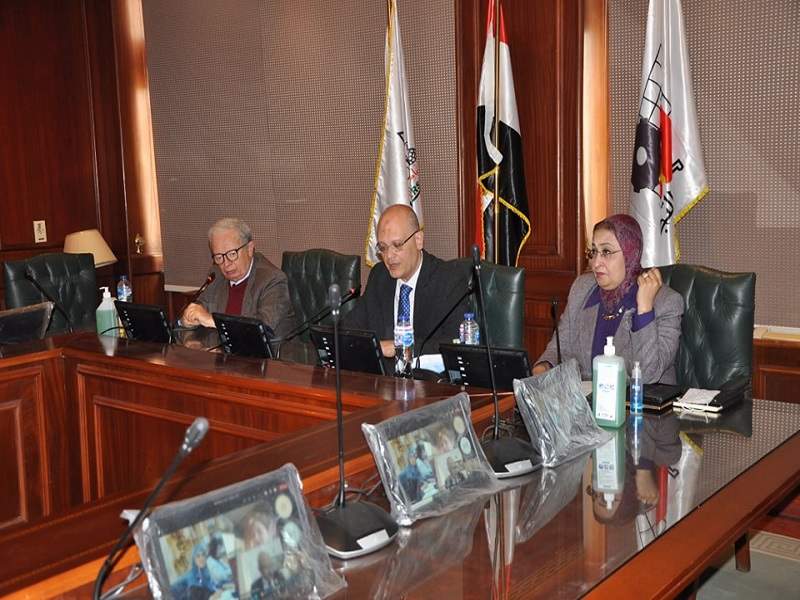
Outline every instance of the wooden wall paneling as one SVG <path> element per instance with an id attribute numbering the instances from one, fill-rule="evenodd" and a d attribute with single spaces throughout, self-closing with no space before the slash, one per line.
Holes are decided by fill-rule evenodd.
<path id="1" fill-rule="evenodd" d="M 96 226 L 95 162 L 92 141 L 92 120 L 90 93 L 90 74 L 86 69 L 85 22 L 82 3 L 42 0 L 38 2 L 0 2 L 0 100 L 0 129 L 4 132 L 0 152 L 3 175 L 0 179 L 0 200 L 4 214 L 0 227 L 0 242 L 3 250 L 58 248 L 67 232 Z M 34 244 L 33 220 L 46 220 L 48 242 Z"/>
<path id="2" fill-rule="evenodd" d="M 800 343 L 782 340 L 755 339 L 753 350 L 753 398 L 799 403 L 800 399 Z"/>
<path id="3" fill-rule="evenodd" d="M 49 471 L 45 446 L 43 370 L 40 365 L 0 372 L 0 439 L 4 440 L 0 457 L 0 472 L 3 476 L 4 490 L 0 497 L 0 529 L 26 522 L 49 514 L 51 510 Z"/>
<path id="4" fill-rule="evenodd" d="M 533 360 L 543 349 L 551 334 L 550 299 L 558 298 L 563 309 L 570 284 L 583 267 L 582 253 L 583 241 L 580 195 L 581 82 L 583 25 L 582 3 L 575 0 L 549 0 L 537 3 L 504 2 L 503 7 L 510 50 L 523 146 L 528 202 L 532 233 L 521 254 L 519 266 L 526 268 L 526 293 L 525 336 L 527 349 Z M 475 6 L 460 6 L 457 13 L 459 120 L 460 169 L 463 209 L 461 247 L 463 252 L 471 244 L 475 221 L 472 208 L 476 199 L 476 99 L 485 35 L 486 0 L 482 0 Z"/>

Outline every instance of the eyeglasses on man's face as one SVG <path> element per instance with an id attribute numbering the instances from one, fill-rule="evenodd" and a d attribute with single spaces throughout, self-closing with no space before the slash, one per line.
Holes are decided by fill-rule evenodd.
<path id="1" fill-rule="evenodd" d="M 222 265 L 226 258 L 229 262 L 234 262 L 238 259 L 240 250 L 249 244 L 249 240 L 237 248 L 224 252 L 220 253 L 212 254 L 212 259 L 215 264 Z"/>
<path id="2" fill-rule="evenodd" d="M 404 246 L 414 235 L 422 230 L 422 227 L 413 232 L 406 238 L 402 241 L 395 241 L 388 244 L 381 242 L 377 243 L 375 247 L 377 256 L 381 258 L 389 253 L 388 252 L 393 249 L 395 252 L 399 252 Z"/>
<path id="3" fill-rule="evenodd" d="M 621 252 L 621 250 L 614 250 L 604 249 L 600 250 L 594 248 L 586 250 L 585 254 L 588 261 L 592 261 L 599 257 L 604 260 L 608 260 L 611 256 L 617 253 Z"/>

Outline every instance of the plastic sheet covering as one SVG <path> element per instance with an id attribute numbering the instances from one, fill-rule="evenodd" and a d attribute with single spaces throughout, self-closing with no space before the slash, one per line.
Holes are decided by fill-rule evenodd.
<path id="1" fill-rule="evenodd" d="M 376 425 L 362 424 L 362 428 L 372 452 L 391 506 L 392 515 L 400 525 L 408 526 L 418 519 L 442 515 L 476 500 L 499 489 L 499 485 L 478 442 L 471 422 L 469 396 L 463 392 L 455 396 L 386 420 Z"/>
<path id="2" fill-rule="evenodd" d="M 212 597 L 218 600 L 273 598 L 324 598 L 347 586 L 345 581 L 333 570 L 317 525 L 302 494 L 301 482 L 295 466 L 288 463 L 276 471 L 193 498 L 159 507 L 143 521 L 135 536 L 153 598 L 181 600 L 198 597 Z"/>
<path id="3" fill-rule="evenodd" d="M 539 375 L 520 380 L 514 380 L 514 394 L 526 428 L 533 443 L 538 444 L 544 467 L 553 467 L 570 460 L 611 439 L 611 435 L 597 425 L 587 402 L 581 391 L 580 373 L 576 359 L 569 360 Z"/>
<path id="4" fill-rule="evenodd" d="M 425 590 L 426 581 L 432 580 L 449 569 L 459 566 L 472 551 L 474 534 L 484 503 L 479 500 L 438 518 L 422 521 L 409 528 L 400 528 L 391 554 L 382 553 L 378 556 L 383 557 L 379 566 L 369 558 L 362 558 L 347 562 L 343 569 L 345 576 L 355 575 L 357 580 L 369 582 L 370 588 L 347 590 L 355 597 L 376 600 L 392 600 L 404 597 L 416 590 Z M 358 578 L 357 573 L 368 570 L 371 575 L 367 578 Z"/>
<path id="5" fill-rule="evenodd" d="M 544 469 L 537 473 L 536 479 L 522 489 L 522 496 L 515 536 L 516 543 L 522 543 L 527 541 L 538 531 L 549 522 L 580 493 L 583 475 L 590 455 L 585 454 L 554 469 Z"/>

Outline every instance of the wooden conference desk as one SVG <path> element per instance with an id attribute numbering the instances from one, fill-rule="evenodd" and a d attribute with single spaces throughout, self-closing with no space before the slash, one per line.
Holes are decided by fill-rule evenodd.
<path id="1" fill-rule="evenodd" d="M 725 422 L 704 432 L 683 434 L 683 452 L 695 451 L 699 458 L 694 478 L 686 482 L 692 498 L 683 517 L 640 550 L 634 522 L 602 524 L 593 514 L 591 496 L 583 492 L 591 483 L 591 463 L 588 455 L 573 464 L 533 475 L 517 499 L 516 509 L 504 509 L 497 518 L 500 527 L 488 536 L 481 503 L 452 517 L 427 520 L 411 529 L 404 539 L 375 555 L 337 567 L 345 571 L 349 588 L 342 598 L 403 596 L 408 598 L 575 597 L 667 598 L 675 596 L 702 573 L 719 551 L 732 545 L 756 520 L 800 482 L 800 468 L 796 459 L 800 450 L 800 406 L 762 401 L 742 406 L 736 414 L 750 419 L 738 434 Z M 47 597 L 44 590 L 63 592 L 69 598 L 90 597 L 90 581 L 98 567 L 90 561 L 100 557 L 120 528 L 119 511 L 140 504 L 144 491 L 114 493 L 29 527 L 7 530 L 0 541 L 0 594 L 55 574 L 44 586 L 28 588 L 26 597 Z M 335 486 L 335 428 L 326 422 L 290 436 L 201 463 L 172 484 L 168 492 L 188 496 L 268 471 L 290 461 L 298 465 L 310 503 L 317 507 L 333 498 Z M 406 408 L 398 402 L 388 402 L 352 411 L 345 420 L 348 479 L 356 486 L 375 471 L 360 430 L 360 422 L 377 422 Z M 505 522 L 518 526 L 523 522 L 534 531 L 528 539 L 509 544 Z M 473 399 L 474 421 L 488 421 L 491 409 L 485 396 Z M 655 427 L 675 427 L 674 416 L 654 420 Z M 691 470 L 670 462 L 679 479 Z M 87 352 L 86 348 L 69 348 L 64 355 Z M 130 597 L 147 597 L 145 589 L 138 589 Z M 83 570 L 69 571 L 71 566 L 83 564 Z M 425 402 L 417 399 L 409 407 Z"/>
<path id="2" fill-rule="evenodd" d="M 170 462 L 189 423 L 199 414 L 208 417 L 212 431 L 185 463 L 186 485 L 178 477 L 172 488 L 178 498 L 213 489 L 294 462 L 304 477 L 308 494 L 336 480 L 336 436 L 329 423 L 335 420 L 335 376 L 325 369 L 285 362 L 235 358 L 181 347 L 134 342 L 89 334 L 79 334 L 3 348 L 0 357 L 0 472 L 3 476 L 3 492 L 0 496 L 0 594 L 105 553 L 122 530 L 120 509 L 138 506 Z M 406 398 L 405 406 L 413 407 L 458 393 L 454 386 L 351 373 L 342 376 L 344 409 L 359 416 L 347 422 L 348 472 L 371 474 L 374 468 L 359 430 L 364 419 L 381 420 L 397 395 Z M 486 421 L 492 411 L 486 394 L 474 394 L 475 418 Z M 511 407 L 514 399 L 505 397 L 504 406 Z"/>

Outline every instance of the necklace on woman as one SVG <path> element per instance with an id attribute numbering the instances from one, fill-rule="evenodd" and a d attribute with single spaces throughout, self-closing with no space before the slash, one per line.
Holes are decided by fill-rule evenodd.
<path id="1" fill-rule="evenodd" d="M 620 305 L 618 309 L 606 312 L 601 316 L 605 320 L 613 320 L 619 318 L 623 314 L 624 310 L 624 306 Z"/>

